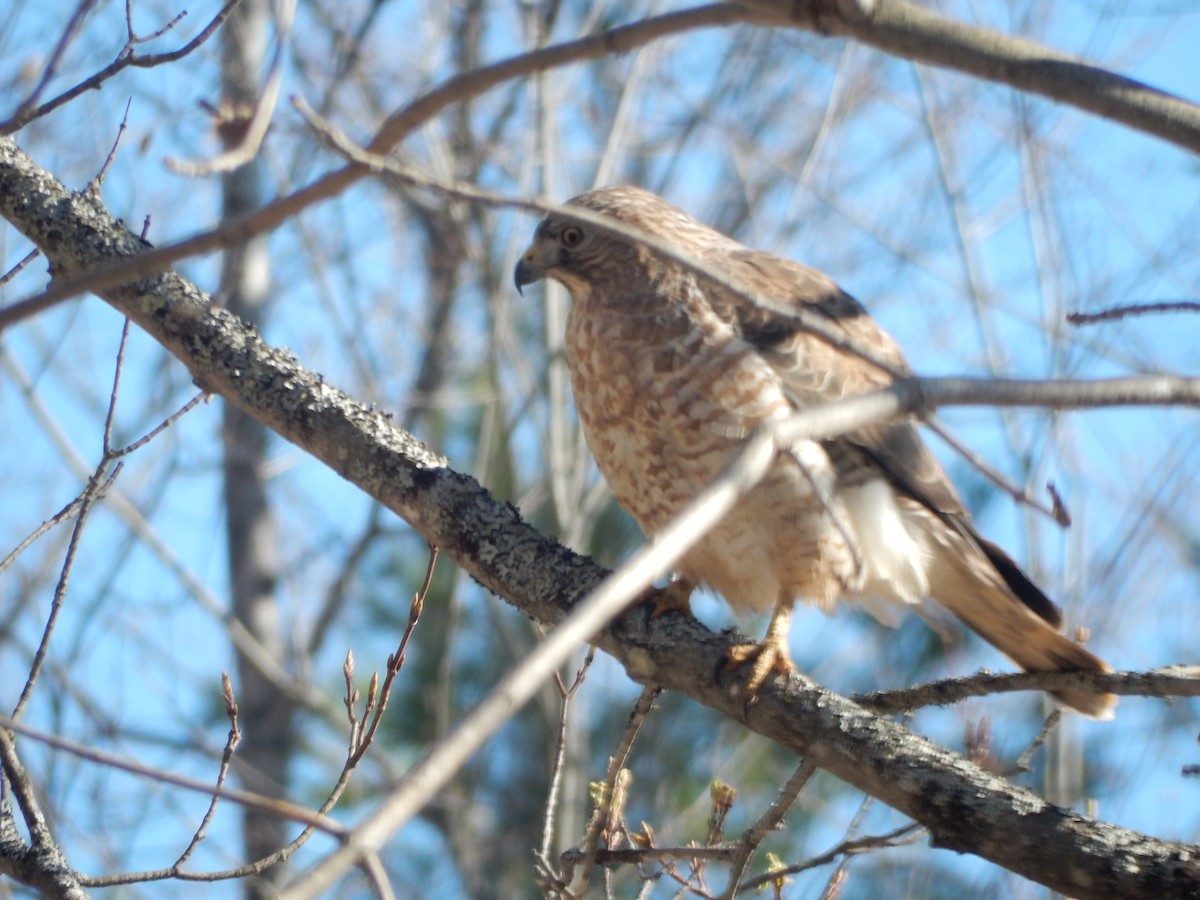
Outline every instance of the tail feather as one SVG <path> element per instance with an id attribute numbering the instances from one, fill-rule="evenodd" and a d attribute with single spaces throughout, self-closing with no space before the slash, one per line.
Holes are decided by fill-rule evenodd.
<path id="1" fill-rule="evenodd" d="M 984 553 L 1016 597 L 1030 609 L 1056 629 L 1061 629 L 1063 623 L 1061 610 L 1036 586 L 1020 568 L 1000 547 L 993 543 L 975 535 L 976 539 Z"/>
<path id="2" fill-rule="evenodd" d="M 1105 662 L 1059 631 L 1061 616 L 1056 608 L 1003 551 L 991 543 L 980 542 L 979 549 L 959 547 L 967 552 L 938 552 L 934 561 L 935 571 L 930 579 L 934 599 L 1026 671 L 1062 671 L 1105 672 L 1112 671 Z M 1112 719 L 1117 700 L 1112 694 L 1073 689 L 1050 692 L 1059 701 L 1085 715 L 1099 719 Z"/>

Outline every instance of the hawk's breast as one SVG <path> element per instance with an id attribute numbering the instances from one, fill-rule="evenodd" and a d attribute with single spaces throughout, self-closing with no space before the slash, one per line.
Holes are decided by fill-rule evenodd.
<path id="1" fill-rule="evenodd" d="M 571 306 L 566 347 L 575 400 L 588 444 L 615 497 L 647 534 L 653 534 L 717 478 L 742 448 L 746 437 L 764 422 L 787 415 L 793 410 L 777 374 L 761 355 L 706 306 L 694 285 L 678 304 L 630 298 L 614 303 L 595 292 Z M 685 556 L 678 568 L 687 579 L 709 584 L 736 607 L 769 611 L 783 595 L 802 596 L 826 605 L 862 575 L 846 542 L 826 512 L 826 505 L 834 502 L 834 470 L 820 445 L 806 441 L 778 460 L 769 475 Z"/>

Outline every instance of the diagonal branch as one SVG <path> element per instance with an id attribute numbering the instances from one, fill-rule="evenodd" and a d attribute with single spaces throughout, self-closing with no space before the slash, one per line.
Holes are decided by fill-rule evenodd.
<path id="1" fill-rule="evenodd" d="M 13 731 L 0 727 L 0 776 L 15 798 L 30 838 L 28 846 L 24 843 L 13 820 L 13 811 L 6 797 L 0 812 L 0 873 L 8 875 L 21 883 L 38 889 L 46 896 L 60 897 L 64 900 L 85 900 L 89 896 L 79 883 L 78 877 L 69 866 L 55 840 L 41 808 L 37 792 L 17 753 Z"/>
<path id="2" fill-rule="evenodd" d="M 748 710 L 737 679 L 717 674 L 735 638 L 710 632 L 694 621 L 671 613 L 653 620 L 637 607 L 597 631 L 591 640 L 618 660 L 636 681 L 677 690 L 766 736 L 927 826 L 935 844 L 988 858 L 1024 876 L 1074 896 L 1160 897 L 1200 881 L 1200 859 L 1188 845 L 1156 839 L 1062 810 L 799 675 L 763 686 Z M 205 388 L 222 395 L 362 488 L 409 523 L 480 582 L 541 622 L 557 623 L 606 577 L 604 570 L 526 525 L 512 506 L 498 503 L 488 492 L 379 413 L 368 410 L 299 365 L 289 353 L 265 345 L 254 331 L 224 310 L 212 308 L 203 292 L 175 273 L 167 271 L 102 291 L 102 296 L 177 356 Z M 0 213 L 40 248 L 58 271 L 81 271 L 139 251 L 141 243 L 92 196 L 72 194 L 7 139 L 0 140 Z"/>
<path id="3" fill-rule="evenodd" d="M 1200 153 L 1200 106 L 1035 42 L 950 19 L 924 7 L 899 0 L 740 0 L 737 4 L 755 10 L 791 27 L 851 38 L 896 56 L 952 69 L 1075 106 L 1161 138 L 1186 149 Z"/>

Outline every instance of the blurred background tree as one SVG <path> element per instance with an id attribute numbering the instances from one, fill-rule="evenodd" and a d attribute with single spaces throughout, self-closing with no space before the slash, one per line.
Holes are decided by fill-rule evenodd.
<path id="1" fill-rule="evenodd" d="M 1008 88 L 807 32 L 740 25 L 678 34 L 625 54 L 550 70 L 452 106 L 405 141 L 399 157 L 433 176 L 521 196 L 569 197 L 595 185 L 630 182 L 652 189 L 729 235 L 828 271 L 895 335 L 917 372 L 1061 378 L 1196 370 L 1195 312 L 1069 325 L 1067 313 L 1197 297 L 1200 177 L 1193 154 L 1086 113 Z M 234 769 L 244 786 L 317 806 L 343 765 L 342 659 L 353 648 L 362 684 L 395 647 L 429 562 L 424 539 L 306 455 L 217 404 L 198 406 L 133 455 L 87 522 L 24 724 L 154 766 L 211 780 L 225 736 L 220 671 L 233 671 L 245 740 Z M 509 273 L 536 222 L 526 215 L 365 180 L 257 239 L 179 264 L 179 270 L 355 398 L 377 405 L 548 533 L 612 566 L 641 541 L 596 474 L 576 425 L 561 351 L 567 299 L 556 287 L 516 296 Z M 127 125 L 99 190 L 109 208 L 161 246 L 299 188 L 340 164 L 284 99 L 253 162 L 232 172 L 187 175 L 163 160 L 208 160 L 232 144 L 275 77 L 346 133 L 366 141 L 386 116 L 445 79 L 501 58 L 666 11 L 660 4 L 303 2 L 290 11 L 243 0 L 210 39 L 154 68 L 131 67 L 14 131 L 19 146 L 70 186 L 83 188 L 103 166 L 128 104 Z M 1200 441 L 1194 410 L 963 410 L 940 419 L 1012 481 L 1039 496 L 1052 480 L 1075 519 L 1069 531 L 1011 500 L 959 455 L 932 439 L 987 534 L 1009 548 L 1118 669 L 1195 662 L 1198 634 Z M 25 321 L 1 335 L 0 547 L 11 548 L 77 495 L 100 458 L 122 317 L 91 296 Z M 541 846 L 563 702 L 551 684 L 389 845 L 384 861 L 397 896 L 535 897 L 532 850 Z M 539 629 L 442 560 L 377 741 L 334 814 L 350 822 L 538 641 Z M 1197 841 L 1200 814 L 1179 771 L 1198 756 L 1196 702 L 1126 698 L 1113 725 L 1066 718 L 1020 780 L 1053 800 L 1164 838 Z M 628 816 L 672 845 L 705 838 L 714 777 L 738 790 L 724 833 L 734 837 L 759 816 L 796 765 L 783 751 L 681 696 L 663 696 L 634 748 Z M 137 5 L 18 2 L 0 26 L 1 117 L 34 110 L 129 52 L 142 56 L 184 47 L 219 13 L 221 3 Z M 79 872 L 98 875 L 170 866 L 194 832 L 208 801 L 21 739 L 67 859 Z M 1037 41 L 1186 97 L 1199 94 L 1193 55 L 1200 17 L 1190 4 L 1011 3 L 989 8 L 944 2 L 945 14 Z M 945 642 L 915 618 L 894 632 L 847 608 L 833 617 L 797 612 L 792 653 L 802 671 L 844 694 L 1006 665 L 983 642 L 960 634 Z M 1041 890 L 984 861 L 930 849 L 924 840 L 797 874 L 788 896 L 1034 896 Z M 639 688 L 600 656 L 569 704 L 551 857 L 579 842 L 590 811 L 588 784 L 602 777 Z M 0 671 L 11 710 L 37 656 L 72 530 L 65 523 L 33 542 L 0 577 Z M 853 836 L 887 832 L 906 820 L 820 773 L 764 848 L 795 863 Z M 1038 733 L 1045 713 L 1039 695 L 1021 692 L 916 713 L 910 726 L 955 750 L 988 721 L 987 752 L 1006 770 Z M 114 416 L 115 445 L 138 439 L 198 390 L 165 349 L 133 330 Z M 223 804 L 188 867 L 213 871 L 260 857 L 294 834 L 294 826 Z M 121 896 L 269 896 L 279 870 L 208 886 L 151 882 Z M 5 305 L 43 289 L 46 267 L 36 259 L 0 287 Z M 710 628 L 739 624 L 714 598 L 693 607 Z M 0 233 L 7 272 L 30 248 L 8 228 Z M 646 870 L 613 871 L 616 895 L 635 896 Z M 651 895 L 670 896 L 678 885 L 663 875 Z M 330 848 L 317 836 L 302 861 Z M 369 892 L 351 879 L 345 897 Z"/>

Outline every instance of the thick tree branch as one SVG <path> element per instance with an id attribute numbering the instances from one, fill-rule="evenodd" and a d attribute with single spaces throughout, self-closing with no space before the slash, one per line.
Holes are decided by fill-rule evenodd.
<path id="1" fill-rule="evenodd" d="M 0 872 L 23 884 L 36 888 L 45 896 L 73 900 L 85 900 L 89 896 L 80 884 L 77 875 L 69 866 L 55 840 L 41 808 L 36 790 L 17 753 L 13 732 L 0 727 L 0 775 L 7 783 L 5 802 L 0 810 Z M 14 796 L 30 836 L 29 845 L 24 842 L 14 821 L 14 812 L 9 801 L 10 796 Z"/>
<path id="2" fill-rule="evenodd" d="M 775 17 L 793 27 L 851 38 L 903 58 L 949 68 L 1075 106 L 1161 138 L 1186 149 L 1200 153 L 1200 106 L 1029 40 L 960 22 L 903 0 L 738 0 L 738 4 Z"/>
<path id="3" fill-rule="evenodd" d="M 981 856 L 1072 896 L 1156 897 L 1182 894 L 1184 886 L 1200 882 L 1200 854 L 1186 845 L 1154 839 L 1062 810 L 800 676 L 759 690 L 758 702 L 746 709 L 737 679 L 718 675 L 732 641 L 674 613 L 653 620 L 636 607 L 595 636 L 595 643 L 618 659 L 637 681 L 676 689 L 756 730 L 926 825 L 937 844 Z M 201 385 L 237 404 L 396 512 L 479 581 L 542 622 L 555 623 L 606 576 L 604 570 L 525 525 L 520 516 L 380 414 L 369 411 L 303 368 L 286 352 L 265 345 L 251 329 L 225 311 L 211 308 L 204 293 L 171 271 L 103 291 L 103 297 L 181 359 Z M 71 194 L 5 138 L 0 141 L 0 213 L 43 250 L 57 275 L 69 276 L 112 260 L 136 256 L 146 246 L 105 210 L 94 196 Z"/>

